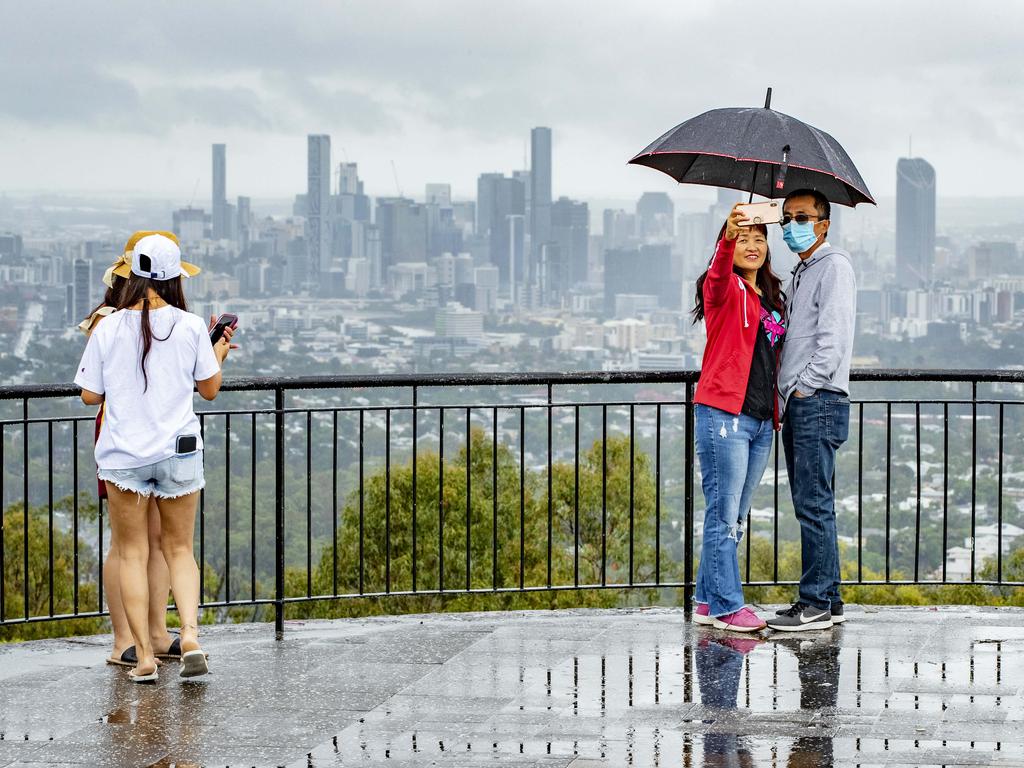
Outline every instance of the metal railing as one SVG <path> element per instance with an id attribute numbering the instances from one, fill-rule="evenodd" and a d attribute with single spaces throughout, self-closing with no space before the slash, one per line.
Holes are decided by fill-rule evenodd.
<path id="1" fill-rule="evenodd" d="M 201 411 L 208 485 L 201 494 L 196 537 L 204 608 L 272 606 L 279 635 L 288 604 L 357 598 L 521 594 L 569 591 L 681 589 L 687 607 L 692 596 L 701 494 L 696 494 L 693 401 L 698 372 L 467 374 L 231 379 L 222 388 L 227 407 Z M 841 526 L 852 585 L 969 585 L 1016 587 L 1024 584 L 1004 577 L 1004 498 L 1024 499 L 1024 488 L 1012 487 L 1024 426 L 1024 371 L 858 370 L 849 441 L 840 453 L 836 482 Z M 103 504 L 96 506 L 90 411 L 80 406 L 73 386 L 0 387 L 0 500 L 5 511 L 0 529 L 0 625 L 104 616 L 101 561 L 109 534 Z M 796 537 L 778 440 L 741 549 L 746 584 L 755 586 L 793 585 L 796 577 L 779 552 Z M 978 558 L 978 521 L 995 523 L 995 551 L 989 559 Z M 951 544 L 963 535 L 970 568 Z M 912 387 L 912 398 L 891 392 Z"/>

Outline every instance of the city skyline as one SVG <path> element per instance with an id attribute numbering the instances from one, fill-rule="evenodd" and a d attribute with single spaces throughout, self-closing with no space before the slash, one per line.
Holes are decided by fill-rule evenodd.
<path id="1" fill-rule="evenodd" d="M 231 144 L 231 167 L 239 189 L 256 198 L 283 197 L 303 186 L 304 134 L 331 134 L 337 156 L 361 157 L 370 195 L 393 194 L 391 162 L 407 189 L 447 177 L 457 198 L 470 196 L 478 170 L 521 167 L 530 147 L 524 133 L 532 125 L 556 125 L 554 186 L 573 198 L 627 198 L 672 186 L 624 164 L 636 151 L 680 121 L 712 107 L 762 103 L 765 86 L 774 86 L 776 108 L 825 129 L 845 145 L 877 196 L 894 194 L 891 158 L 905 154 L 911 136 L 917 152 L 943 168 L 943 184 L 966 195 L 1007 195 L 1016 192 L 1016 179 L 993 172 L 1019 153 L 1020 106 L 1013 87 L 1024 61 L 1015 32 L 1024 22 L 1024 8 L 1006 3 L 963 18 L 953 29 L 931 3 L 868 3 L 816 13 L 794 2 L 761 8 L 731 2 L 705 8 L 648 2 L 632 16 L 645 22 L 639 29 L 609 4 L 590 4 L 585 15 L 569 4 L 524 4 L 492 10 L 453 1 L 447 14 L 404 8 L 401 13 L 324 7 L 313 16 L 262 3 L 249 4 L 242 15 L 212 3 L 185 18 L 169 9 L 138 18 L 116 1 L 95 9 L 24 6 L 4 19 L 9 41 L 0 55 L 5 98 L 0 105 L 0 159 L 6 191 L 141 191 L 188 200 L 197 183 L 209 189 L 209 166 L 190 157 L 190 146 Z M 718 39 L 700 32 L 713 26 L 719 14 L 758 28 L 785 30 L 782 20 L 798 14 L 803 36 L 846 51 L 842 62 L 819 61 L 811 88 L 793 75 L 806 71 L 805 45 L 774 45 L 770 59 L 754 46 L 740 46 L 723 57 Z M 146 55 L 152 44 L 167 50 L 168 57 Z M 574 50 L 574 67 L 564 66 L 567 50 Z M 613 45 L 590 46 L 591 40 L 615 40 Z"/>

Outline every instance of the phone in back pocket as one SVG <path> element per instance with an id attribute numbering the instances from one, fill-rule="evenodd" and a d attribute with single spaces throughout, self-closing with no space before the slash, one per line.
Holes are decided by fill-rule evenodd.
<path id="1" fill-rule="evenodd" d="M 198 437 L 195 435 L 178 435 L 176 439 L 176 454 L 180 455 L 189 454 L 196 452 L 198 448 Z"/>

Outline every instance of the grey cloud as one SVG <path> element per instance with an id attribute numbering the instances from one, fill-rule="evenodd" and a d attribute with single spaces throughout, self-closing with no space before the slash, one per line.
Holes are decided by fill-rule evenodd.
<path id="1" fill-rule="evenodd" d="M 292 5 L 255 0 L 244 5 L 214 1 L 188 7 L 156 6 L 141 14 L 136 4 L 111 0 L 102 4 L 27 4 L 5 19 L 5 48 L 0 51 L 0 88 L 14 97 L 0 103 L 0 115 L 31 125 L 70 125 L 99 133 L 119 114 L 118 128 L 159 135 L 177 125 L 212 125 L 286 136 L 322 131 L 399 138 L 410 153 L 453 136 L 468 148 L 523 137 L 530 126 L 542 124 L 621 149 L 623 159 L 684 118 L 713 107 L 760 103 L 765 85 L 776 86 L 775 107 L 829 130 L 857 158 L 897 152 L 910 132 L 946 152 L 958 144 L 979 154 L 1020 147 L 1018 85 L 1024 66 L 1019 38 L 1024 6 L 1008 3 L 958 11 L 954 24 L 943 4 L 927 0 L 826 5 L 817 0 L 784 0 L 766 5 L 734 0 L 705 4 L 637 0 L 628 6 L 614 0 L 521 0 L 508 4 L 455 0 L 429 5 L 393 0 L 364 3 L 308 2 Z M 145 118 L 153 105 L 165 101 L 175 108 L 171 125 L 154 125 Z M 884 165 L 876 175 L 892 176 Z"/>
<path id="2" fill-rule="evenodd" d="M 283 122 L 272 113 L 266 100 L 252 90 L 241 88 L 207 87 L 156 87 L 144 93 L 144 106 L 140 111 L 140 126 L 155 128 L 160 124 L 192 123 L 233 128 L 238 127 L 256 131 L 274 130 L 283 127 Z"/>
<path id="3" fill-rule="evenodd" d="M 87 68 L 70 73 L 55 65 L 33 66 L 30 74 L 23 68 L 0 67 L 0 113 L 4 117 L 44 127 L 67 125 L 106 128 L 118 124 L 124 115 L 134 113 L 140 105 L 139 94 L 130 82 Z"/>

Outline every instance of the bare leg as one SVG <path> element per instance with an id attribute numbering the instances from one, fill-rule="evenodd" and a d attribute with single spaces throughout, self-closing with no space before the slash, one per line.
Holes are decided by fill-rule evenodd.
<path id="1" fill-rule="evenodd" d="M 103 564 L 104 589 L 114 638 L 114 644 L 111 658 L 119 659 L 121 654 L 133 644 L 132 635 L 121 597 L 119 578 L 119 549 L 116 536 L 111 528 L 111 543 Z"/>
<path id="2" fill-rule="evenodd" d="M 181 648 L 183 653 L 199 649 L 198 636 L 199 571 L 193 552 L 194 525 L 199 491 L 174 499 L 157 499 L 161 520 L 161 544 L 170 574 L 170 582 L 176 606 L 181 622 Z"/>
<path id="3" fill-rule="evenodd" d="M 120 592 L 125 614 L 135 642 L 138 663 L 135 669 L 135 674 L 149 674 L 157 667 L 151 642 L 148 622 L 149 592 L 147 569 L 149 550 L 147 500 L 132 492 L 121 491 L 114 484 L 107 482 L 111 525 L 119 547 L 119 578 Z"/>
<path id="4" fill-rule="evenodd" d="M 161 544 L 161 531 L 160 514 L 155 498 L 151 498 L 148 507 L 149 560 L 147 570 L 150 590 L 149 617 L 150 638 L 155 652 L 165 652 L 171 644 L 166 625 L 167 600 L 170 589 L 170 577 Z"/>

